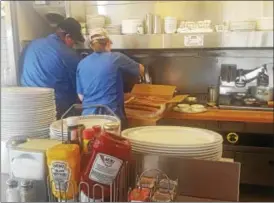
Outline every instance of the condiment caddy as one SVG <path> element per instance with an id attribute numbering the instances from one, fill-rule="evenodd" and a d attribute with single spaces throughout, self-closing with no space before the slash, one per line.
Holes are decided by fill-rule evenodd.
<path id="1" fill-rule="evenodd" d="M 157 169 L 149 169 L 145 171 L 139 176 L 137 176 L 136 180 L 136 184 L 135 188 L 131 189 L 129 189 L 128 197 L 128 201 L 131 202 L 171 202 L 175 200 L 176 199 L 178 183 L 178 179 L 174 181 L 169 178 L 166 174 L 161 171 Z"/>
<path id="2" fill-rule="evenodd" d="M 49 171 L 48 184 L 48 192 L 50 197 L 50 201 L 57 199 L 60 201 L 79 201 L 83 202 L 104 201 L 121 201 L 126 199 L 126 193 L 121 192 L 127 187 L 128 162 L 131 160 L 131 145 L 127 139 L 120 137 L 120 121 L 109 108 L 101 105 L 94 105 L 87 108 L 93 108 L 104 107 L 116 118 L 117 122 L 105 123 L 102 129 L 101 126 L 94 126 L 91 128 L 85 128 L 85 126 L 78 126 L 76 117 L 66 119 L 72 119 L 68 122 L 68 140 L 59 145 L 47 150 Z M 65 113 L 67 114 L 72 108 Z M 64 115 L 62 119 L 66 116 Z"/>

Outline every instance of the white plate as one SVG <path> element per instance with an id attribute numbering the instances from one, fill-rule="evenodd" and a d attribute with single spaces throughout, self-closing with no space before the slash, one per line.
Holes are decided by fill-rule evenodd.
<path id="1" fill-rule="evenodd" d="M 104 124 L 106 123 L 115 121 L 116 122 L 120 122 L 117 117 L 102 115 L 91 115 L 87 116 L 79 116 L 79 124 L 83 124 L 87 128 L 93 127 L 95 125 L 100 125 L 103 127 Z M 53 122 L 50 127 L 50 135 L 51 139 L 56 139 L 60 140 L 62 139 L 61 126 L 62 121 L 60 120 L 56 120 L 58 121 Z M 65 140 L 67 136 L 67 129 L 66 120 L 64 119 L 63 132 L 63 136 Z"/>
<path id="2" fill-rule="evenodd" d="M 157 148 L 151 149 L 153 148 L 145 148 L 141 146 L 140 147 L 134 146 L 132 146 L 132 149 L 136 151 L 156 152 L 160 153 L 173 154 L 182 154 L 192 156 L 206 155 L 215 154 L 221 152 L 222 152 L 222 146 L 218 146 L 218 148 L 206 150 L 194 151 L 184 150 L 178 151 L 180 150 L 166 150 Z"/>
<path id="3" fill-rule="evenodd" d="M 17 129 L 15 130 L 20 129 L 25 129 L 25 130 L 34 128 L 38 129 L 39 127 L 39 129 L 44 128 L 49 128 L 51 123 L 52 122 L 48 122 L 44 123 L 40 123 L 24 124 L 26 125 L 22 124 L 16 124 L 18 123 L 10 124 L 1 124 L 1 129 L 12 130 Z"/>
<path id="4" fill-rule="evenodd" d="M 222 153 L 218 153 L 210 156 L 186 156 L 179 154 L 171 154 L 161 153 L 160 155 L 162 156 L 182 158 L 198 159 L 207 160 L 218 160 L 222 157 Z M 142 152 L 134 151 L 133 149 L 134 153 L 135 153 L 154 155 L 160 156 L 159 155 L 159 153 L 147 152 Z"/>
<path id="5" fill-rule="evenodd" d="M 54 93 L 54 89 L 49 88 L 35 87 L 1 87 L 1 93 L 13 93 L 15 92 L 19 94 L 52 94 Z"/>
<path id="6" fill-rule="evenodd" d="M 96 115 L 92 115 L 88 116 L 79 116 L 79 122 L 77 123 L 85 125 L 86 128 L 89 128 L 95 125 L 99 125 L 103 126 L 105 123 L 112 122 L 117 122 L 119 121 L 118 118 L 112 116 Z M 62 125 L 61 127 L 62 122 L 61 120 L 57 120 L 51 124 L 50 129 L 55 131 L 56 132 L 61 132 Z M 66 121 L 64 118 L 63 124 L 63 128 L 64 132 L 67 132 L 67 128 Z"/>
<path id="7" fill-rule="evenodd" d="M 172 147 L 189 146 L 205 146 L 223 140 L 222 136 L 216 133 L 211 133 L 207 131 L 201 130 L 203 129 L 185 127 L 173 126 L 148 126 L 146 127 L 140 127 L 128 129 L 122 132 L 122 136 L 134 142 L 141 142 L 145 144 L 161 146 L 165 147 L 168 146 Z"/>
<path id="8" fill-rule="evenodd" d="M 188 145 L 181 146 L 183 145 L 178 146 L 174 145 L 167 145 L 152 143 L 145 143 L 143 142 L 130 140 L 131 143 L 138 146 L 151 147 L 160 148 L 164 148 L 171 150 L 175 149 L 174 150 L 178 149 L 178 150 L 182 149 L 192 151 L 196 151 L 198 149 L 203 150 L 207 150 L 215 147 L 223 143 L 223 139 L 222 138 L 220 139 L 216 139 L 216 141 L 209 144 L 197 145 Z M 215 133 L 215 135 L 219 137 L 219 134 L 217 133 Z M 208 133 L 214 134 L 212 131 Z M 202 128 L 201 130 L 203 130 Z"/>
<path id="9" fill-rule="evenodd" d="M 33 137 L 31 138 L 35 137 L 39 137 L 49 135 L 49 134 L 46 130 L 45 132 L 41 132 L 37 133 L 39 132 L 32 133 L 28 133 L 24 134 L 25 133 L 17 134 L 19 133 L 15 134 L 7 134 L 5 135 L 1 134 L 1 139 L 6 140 L 7 140 L 12 137 L 19 137 L 17 136 L 21 137 L 19 136 L 28 137 Z"/>
<path id="10" fill-rule="evenodd" d="M 19 119 L 16 121 L 16 125 L 23 126 L 23 125 L 25 126 L 29 125 L 30 126 L 35 125 L 46 124 L 50 124 L 56 120 L 56 118 L 54 117 L 44 117 L 46 118 L 38 119 L 26 119 L 28 120 L 24 119 L 20 120 Z M 1 126 L 14 126 L 15 120 L 3 120 L 2 118 L 1 122 Z"/>
<path id="11" fill-rule="evenodd" d="M 142 148 L 146 150 L 160 150 L 164 151 L 181 152 L 197 153 L 207 151 L 218 150 L 222 147 L 222 143 L 217 143 L 211 146 L 203 147 L 179 147 L 181 148 L 175 147 L 177 148 L 171 147 L 166 147 L 164 148 L 157 146 L 150 145 L 152 146 L 141 144 L 136 144 L 131 142 L 132 147 L 138 148 Z"/>
<path id="12" fill-rule="evenodd" d="M 202 109 L 203 108 L 199 109 L 191 108 L 192 107 L 188 108 L 180 108 L 176 106 L 176 107 L 173 108 L 173 110 L 177 112 L 188 113 L 202 113 L 207 111 L 207 109 L 206 108 Z"/>
<path id="13" fill-rule="evenodd" d="M 167 145 L 163 146 L 162 144 L 152 143 L 147 143 L 140 141 L 130 140 L 131 144 L 137 146 L 152 147 L 156 148 L 163 147 L 167 149 L 182 150 L 182 149 L 189 150 L 197 150 L 197 145 L 178 145 L 180 146 L 172 145 Z M 199 149 L 203 150 L 206 149 L 210 149 L 215 147 L 223 143 L 223 139 L 215 139 L 217 140 L 209 144 L 207 144 L 199 145 Z M 218 133 L 217 136 L 219 135 Z"/>
<path id="14" fill-rule="evenodd" d="M 177 153 L 179 154 L 173 153 L 175 154 L 165 153 L 158 152 L 142 151 L 136 151 L 133 149 L 132 148 L 133 152 L 135 152 L 145 154 L 165 156 L 178 157 L 195 158 L 205 159 L 210 158 L 218 157 L 222 157 L 222 153 L 221 152 L 213 154 L 197 155 L 191 155 L 183 154 Z"/>

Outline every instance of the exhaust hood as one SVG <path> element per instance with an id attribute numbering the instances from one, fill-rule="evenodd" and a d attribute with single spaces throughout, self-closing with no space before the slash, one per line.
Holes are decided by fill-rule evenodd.
<path id="1" fill-rule="evenodd" d="M 39 15 L 47 21 L 51 27 L 56 27 L 62 20 L 66 18 L 68 14 L 67 13 L 66 11 L 67 9 L 66 1 L 34 1 L 33 3 L 33 7 Z"/>

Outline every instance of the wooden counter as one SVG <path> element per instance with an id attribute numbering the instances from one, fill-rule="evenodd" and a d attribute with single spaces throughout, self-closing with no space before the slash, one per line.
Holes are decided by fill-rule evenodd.
<path id="1" fill-rule="evenodd" d="M 273 117 L 273 112 L 259 111 L 234 110 L 209 109 L 208 110 L 208 111 L 203 113 L 191 114 L 182 113 L 178 112 L 170 111 L 166 113 L 163 117 L 163 118 L 168 119 L 174 119 L 193 120 L 202 120 L 223 121 L 233 121 L 238 122 L 259 123 L 273 123 L 274 115 Z"/>

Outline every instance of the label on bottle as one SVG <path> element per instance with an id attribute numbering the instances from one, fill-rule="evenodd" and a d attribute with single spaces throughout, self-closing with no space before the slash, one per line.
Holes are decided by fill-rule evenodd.
<path id="1" fill-rule="evenodd" d="M 55 188 L 56 191 L 60 191 L 67 192 L 68 188 L 67 186 L 70 179 L 71 174 L 71 170 L 67 162 L 61 161 L 53 161 L 50 166 L 51 173 L 53 182 L 54 182 Z"/>
<path id="2" fill-rule="evenodd" d="M 123 163 L 123 161 L 117 158 L 106 154 L 100 153 L 98 153 L 93 163 L 91 170 L 89 174 L 89 178 L 92 180 L 102 184 L 111 185 L 115 179 Z"/>
<path id="3" fill-rule="evenodd" d="M 77 141 L 78 139 L 78 129 L 74 129 L 70 131 L 70 135 L 71 141 Z"/>

